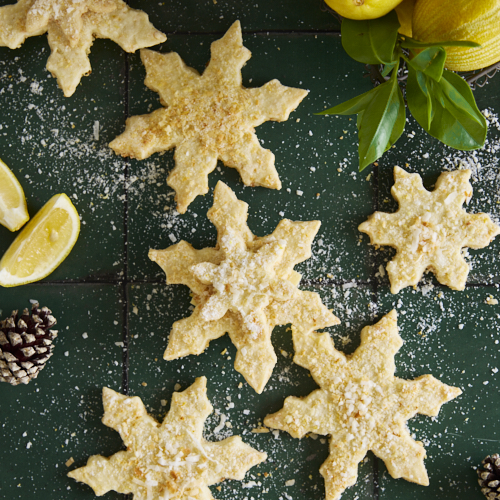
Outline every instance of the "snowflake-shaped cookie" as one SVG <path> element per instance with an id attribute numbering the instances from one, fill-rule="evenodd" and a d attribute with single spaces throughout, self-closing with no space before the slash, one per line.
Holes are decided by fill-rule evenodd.
<path id="1" fill-rule="evenodd" d="M 227 166 L 237 169 L 246 185 L 281 189 L 281 183 L 274 165 L 274 156 L 272 152 L 261 147 L 255 133 L 255 127 L 269 120 L 284 121 L 306 95 L 307 91 L 283 86 L 275 79 L 259 88 L 245 89 L 241 83 L 241 68 L 252 54 L 243 46 L 240 24 L 237 20 L 220 40 L 215 41 L 211 47 L 211 60 L 202 75 L 185 65 L 177 53 L 161 54 L 147 50 L 140 51 L 147 74 L 145 84 L 160 95 L 160 102 L 164 106 L 150 114 L 128 118 L 125 132 L 110 143 L 110 147 L 118 154 L 143 160 L 156 152 L 175 148 L 175 167 L 166 181 L 176 192 L 177 210 L 183 214 L 195 197 L 208 192 L 208 174 L 214 170 L 219 159 Z"/>
<path id="2" fill-rule="evenodd" d="M 330 456 L 319 469 L 325 480 L 326 500 L 337 500 L 344 490 L 357 482 L 357 464 L 362 461 L 368 450 L 384 461 L 392 477 L 405 479 L 423 485 L 428 485 L 428 478 L 424 464 L 425 450 L 422 444 L 413 440 L 406 426 L 406 421 L 418 413 L 436 417 L 442 404 L 462 394 L 460 389 L 445 385 L 428 374 L 409 381 L 395 377 L 394 355 L 403 344 L 398 332 L 396 311 L 392 311 L 373 326 L 365 327 L 361 333 L 361 344 L 352 356 L 346 356 L 335 349 L 332 339 L 325 333 L 304 335 L 295 342 L 296 353 L 294 361 L 309 370 L 320 388 L 304 398 L 287 397 L 283 409 L 265 418 L 264 422 L 268 427 L 285 430 L 295 437 L 301 438 L 308 432 L 330 436 Z"/>
<path id="3" fill-rule="evenodd" d="M 423 186 L 421 177 L 417 174 L 409 174 L 399 167 L 394 167 L 395 183 L 390 192 L 399 204 L 399 209 L 394 213 L 375 212 L 363 223 L 359 226 L 359 230 L 369 235 L 372 245 L 388 245 L 396 248 L 397 254 L 387 267 L 392 293 L 397 293 L 404 287 L 417 284 L 425 271 L 432 271 L 439 282 L 457 290 L 464 290 L 469 268 L 461 253 L 462 247 L 481 248 L 486 247 L 500 231 L 487 214 L 467 214 L 461 205 L 472 197 L 472 187 L 469 181 L 471 170 L 459 170 L 452 172 L 445 172 L 440 175 L 432 192 L 427 191 Z"/>
<path id="4" fill-rule="evenodd" d="M 228 332 L 237 349 L 235 368 L 257 392 L 261 393 L 272 373 L 276 359 L 270 336 L 275 325 L 291 324 L 294 339 L 310 331 L 340 323 L 338 319 L 323 305 L 318 294 L 299 290 L 297 286 L 301 277 L 292 267 L 310 257 L 312 241 L 320 225 L 319 221 L 297 222 L 283 219 L 271 235 L 259 237 L 252 234 L 246 223 L 248 204 L 238 200 L 230 188 L 219 181 L 214 192 L 214 203 L 207 215 L 218 230 L 217 247 L 196 250 L 188 243 L 183 241 L 164 250 L 150 250 L 149 257 L 160 265 L 167 275 L 167 284 L 186 284 L 192 291 L 195 308 L 191 316 L 174 323 L 163 358 L 170 360 L 188 355 L 202 353 L 211 341 Z"/>
<path id="5" fill-rule="evenodd" d="M 66 97 L 73 94 L 83 75 L 90 74 L 91 68 L 88 53 L 95 37 L 111 39 L 128 52 L 133 52 L 140 48 L 149 47 L 165 41 L 166 37 L 152 26 L 144 12 L 132 9 L 122 0 L 19 0 L 16 4 L 0 7 L 0 46 L 6 46 L 12 49 L 18 48 L 28 37 L 40 35 L 47 32 L 51 53 L 47 63 L 47 68 L 56 78 Z"/>
<path id="6" fill-rule="evenodd" d="M 199 377 L 186 391 L 174 393 L 170 410 L 161 424 L 149 416 L 140 398 L 121 395 L 108 388 L 103 388 L 104 424 L 118 431 L 127 448 L 108 458 L 98 455 L 90 457 L 86 466 L 69 472 L 68 476 L 91 486 L 96 495 L 100 496 L 112 490 L 122 493 L 134 493 L 134 500 L 213 500 L 209 486 L 228 478 L 242 480 L 249 469 L 267 458 L 266 453 L 261 453 L 243 443 L 238 435 L 216 442 L 207 442 L 202 435 L 204 422 L 213 409 L 206 395 L 206 377 Z"/>

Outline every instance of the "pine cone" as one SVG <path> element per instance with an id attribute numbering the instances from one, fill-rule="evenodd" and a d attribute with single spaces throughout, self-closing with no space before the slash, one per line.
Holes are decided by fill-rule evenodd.
<path id="1" fill-rule="evenodd" d="M 57 337 L 57 331 L 49 329 L 56 324 L 56 319 L 51 315 L 51 311 L 46 307 L 40 309 L 38 303 L 33 303 L 31 314 L 28 309 L 24 309 L 23 313 L 19 318 L 17 310 L 12 312 L 10 317 L 0 322 L 0 381 L 7 382 L 12 385 L 27 384 L 30 380 L 35 378 L 53 353 L 53 339 Z"/>
<path id="2" fill-rule="evenodd" d="M 486 457 L 482 462 L 484 468 L 478 468 L 477 471 L 479 477 L 478 481 L 482 492 L 489 500 L 500 499 L 500 454 L 494 454 Z"/>

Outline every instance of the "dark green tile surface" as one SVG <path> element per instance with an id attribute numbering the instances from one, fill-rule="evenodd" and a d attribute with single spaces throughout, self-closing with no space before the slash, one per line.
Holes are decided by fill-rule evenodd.
<path id="1" fill-rule="evenodd" d="M 130 286 L 129 386 L 131 394 L 140 396 L 151 414 L 161 421 L 169 405 L 163 406 L 170 398 L 173 391 L 186 389 L 197 377 L 204 375 L 208 378 L 208 395 L 216 411 L 208 418 L 205 430 L 206 439 L 217 440 L 240 433 L 245 441 L 270 455 L 268 462 L 250 471 L 263 485 L 248 492 L 236 482 L 225 484 L 216 498 L 244 498 L 249 493 L 256 498 L 280 498 L 285 492 L 293 498 L 320 498 L 324 493 L 323 481 L 318 469 L 328 454 L 328 439 L 322 436 L 297 440 L 284 433 L 255 434 L 250 430 L 261 426 L 264 416 L 279 409 L 287 395 L 305 396 L 318 387 L 306 371 L 291 361 L 294 353 L 289 327 L 276 327 L 272 337 L 278 360 L 272 376 L 262 395 L 258 395 L 246 384 L 244 379 L 233 367 L 236 351 L 227 335 L 211 343 L 204 353 L 198 356 L 190 356 L 171 362 L 164 361 L 162 356 L 167 344 L 168 333 L 173 322 L 189 314 L 189 295 L 185 287 L 178 285 L 141 284 Z M 344 324 L 329 329 L 338 347 L 350 353 L 358 346 L 360 329 L 371 322 L 373 297 L 371 289 L 364 287 L 350 288 L 317 286 L 309 289 L 320 293 L 326 305 L 335 309 Z M 373 479 L 372 456 L 360 469 L 360 487 L 345 494 L 345 498 L 373 499 Z M 225 415 L 231 426 L 216 433 L 212 430 L 220 423 L 221 414 Z M 285 483 L 292 478 L 296 480 L 296 485 L 287 487 Z M 263 477 L 264 472 L 271 473 L 271 477 Z"/>
<path id="2" fill-rule="evenodd" d="M 338 29 L 340 25 L 336 17 L 327 12 L 327 8 L 323 0 L 265 0 L 254 2 L 244 2 L 240 0 L 185 0 L 181 2 L 174 0 L 166 0 L 161 2 L 149 2 L 147 11 L 151 20 L 156 26 L 167 34 L 186 31 L 191 33 L 210 32 L 224 32 L 228 25 L 238 19 L 241 21 L 244 30 L 261 31 L 320 31 Z M 145 2 L 141 0 L 133 0 L 128 4 L 135 8 L 144 9 Z"/>
<path id="3" fill-rule="evenodd" d="M 418 416 L 409 422 L 410 431 L 426 446 L 427 454 L 426 465 L 429 472 L 430 486 L 426 488 L 414 486 L 404 481 L 395 481 L 389 477 L 383 464 L 378 465 L 382 474 L 380 480 L 380 499 L 402 500 L 410 497 L 416 499 L 440 498 L 445 499 L 467 498 L 479 500 L 482 496 L 476 486 L 476 473 L 471 469 L 488 454 L 495 453 L 500 436 L 497 424 L 500 417 L 500 408 L 498 404 L 499 384 L 500 321 L 497 306 L 486 304 L 487 296 L 499 296 L 498 287 L 470 287 L 464 292 L 455 292 L 441 287 L 430 290 L 424 294 L 420 291 L 408 290 L 396 297 L 385 294 L 380 299 L 380 313 L 384 314 L 393 308 L 398 310 L 400 333 L 405 342 L 396 357 L 396 375 L 402 378 L 414 378 L 429 372 L 443 382 L 461 388 L 464 393 L 456 399 L 443 405 L 438 417 L 433 418 Z"/>
<path id="4" fill-rule="evenodd" d="M 378 268 L 392 256 L 391 249 L 374 250 L 356 228 L 375 209 L 393 212 L 397 208 L 390 194 L 394 164 L 420 174 L 431 189 L 440 171 L 464 164 L 473 170 L 474 196 L 467 209 L 470 213 L 484 211 L 500 219 L 499 171 L 500 127 L 493 118 L 484 151 L 454 152 L 426 135 L 409 119 L 404 136 L 380 161 L 378 167 L 357 173 L 356 121 L 347 117 L 322 117 L 312 114 L 370 89 L 363 67 L 344 55 L 337 31 L 338 23 L 319 0 L 268 0 L 249 4 L 227 0 L 130 1 L 130 5 L 146 9 L 155 25 L 169 36 L 156 51 L 177 51 L 187 64 L 202 72 L 210 56 L 210 45 L 238 18 L 252 57 L 243 70 L 243 85 L 254 88 L 276 78 L 286 85 L 309 89 L 309 95 L 285 123 L 265 123 L 255 130 L 263 145 L 275 152 L 277 169 L 283 183 L 282 191 L 243 187 L 236 171 L 220 165 L 210 178 L 210 193 L 195 200 L 185 215 L 175 213 L 172 190 L 164 182 L 173 165 L 172 151 L 141 161 L 126 161 L 115 155 L 106 144 L 124 129 L 126 116 L 149 112 L 159 107 L 158 95 L 144 87 L 144 71 L 138 54 L 126 55 L 112 41 L 96 40 L 90 55 L 93 71 L 67 100 L 44 68 L 49 52 L 46 36 L 31 38 L 16 52 L 0 47 L 0 157 L 12 168 L 24 187 L 31 216 L 56 192 L 70 195 L 83 220 L 81 236 L 69 257 L 44 283 L 0 290 L 1 317 L 37 298 L 54 310 L 60 331 L 54 356 L 36 380 L 23 387 L 0 386 L 0 497 L 24 500 L 94 499 L 90 488 L 67 478 L 65 462 L 72 456 L 77 467 L 83 465 L 91 454 L 110 455 L 123 447 L 118 434 L 102 424 L 101 387 L 106 386 L 141 397 L 154 418 L 163 419 L 175 388 L 185 389 L 201 374 L 208 377 L 208 395 L 216 411 L 208 418 L 204 436 L 213 441 L 238 433 L 249 444 L 270 454 L 267 462 L 251 470 L 243 483 L 257 482 L 253 488 L 228 480 L 212 493 L 220 500 L 300 500 L 324 498 L 324 484 L 318 468 L 328 455 L 327 439 L 320 436 L 297 440 L 284 433 L 252 434 L 268 412 L 278 411 L 287 395 L 306 395 L 317 387 L 307 371 L 292 363 L 293 347 L 287 326 L 276 328 L 272 337 L 279 361 L 264 393 L 258 396 L 233 369 L 235 350 L 227 335 L 211 343 L 204 354 L 166 363 L 162 358 L 172 323 L 190 313 L 188 287 L 164 285 L 164 272 L 147 258 L 148 249 L 170 246 L 170 235 L 189 241 L 197 248 L 214 245 L 217 233 L 205 215 L 212 203 L 212 190 L 218 180 L 226 182 L 249 207 L 249 227 L 258 236 L 270 233 L 283 216 L 296 220 L 321 219 L 322 225 L 313 245 L 313 257 L 296 267 L 303 273 L 301 288 L 318 291 L 343 324 L 329 329 L 337 348 L 351 354 L 358 345 L 360 329 L 396 307 L 404 344 L 396 357 L 397 375 L 409 379 L 428 373 L 464 390 L 464 395 L 445 405 L 436 419 L 419 416 L 409 422 L 410 430 L 426 444 L 430 486 L 426 488 L 389 477 L 383 464 L 370 453 L 359 469 L 359 482 L 342 496 L 350 500 L 481 499 L 473 469 L 487 453 L 498 451 L 499 390 L 498 365 L 500 306 L 484 303 L 489 294 L 500 300 L 500 239 L 485 249 L 468 252 L 472 267 L 466 292 L 453 292 L 437 284 L 429 274 L 418 287 L 393 296 Z M 480 108 L 500 112 L 500 76 L 475 93 Z M 0 226 L 0 254 L 16 236 Z M 223 413 L 232 425 L 214 433 Z M 94 124 L 99 121 L 99 139 L 94 138 Z M 128 498 L 112 492 L 103 498 Z M 284 486 L 292 478 L 296 485 Z"/>
<path id="5" fill-rule="evenodd" d="M 341 99 L 369 89 L 369 80 L 358 78 L 363 66 L 349 59 L 342 50 L 339 37 L 335 35 L 275 36 L 244 36 L 244 43 L 254 54 L 243 70 L 244 86 L 259 86 L 276 77 L 285 85 L 307 89 L 310 93 L 285 123 L 267 122 L 255 129 L 260 142 L 276 154 L 276 166 L 283 185 L 280 191 L 242 186 L 236 171 L 220 165 L 209 177 L 211 189 L 220 180 L 226 182 L 241 199 L 249 203 L 249 227 L 259 236 L 271 233 L 283 216 L 295 220 L 321 220 L 322 226 L 315 241 L 314 257 L 298 267 L 308 280 L 331 274 L 335 280 L 346 281 L 353 278 L 367 280 L 370 274 L 369 247 L 360 245 L 356 228 L 372 211 L 373 186 L 366 179 L 368 173 L 356 174 L 357 163 L 355 121 L 342 122 L 336 118 L 312 115 Z M 173 167 L 173 152 L 152 155 L 147 161 L 131 161 L 130 173 L 139 179 L 132 185 L 129 195 L 129 273 L 133 279 L 150 279 L 161 276 L 161 270 L 147 258 L 147 248 L 163 248 L 171 244 L 170 234 L 178 240 L 185 239 L 198 248 L 215 245 L 215 230 L 205 215 L 212 203 L 212 194 L 197 197 L 183 217 L 172 211 L 173 192 L 165 183 L 166 176 Z M 210 58 L 209 46 L 216 36 L 171 36 L 165 50 L 176 50 L 187 64 L 201 71 Z M 130 114 L 142 114 L 160 108 L 158 95 L 144 87 L 145 72 L 138 56 L 133 56 L 130 65 Z M 149 189 L 143 191 L 141 182 L 155 189 L 155 196 L 151 197 Z M 317 58 L 310 57 L 311 53 L 317 54 Z M 253 207 L 264 207 L 258 211 Z"/>
<path id="6" fill-rule="evenodd" d="M 398 206 L 389 192 L 393 184 L 393 167 L 397 165 L 412 173 L 418 173 L 422 176 L 425 188 L 432 190 L 439 175 L 443 170 L 453 170 L 461 166 L 471 169 L 472 173 L 470 182 L 473 188 L 473 197 L 465 208 L 468 213 L 487 212 L 496 220 L 500 219 L 499 163 L 500 145 L 500 126 L 497 121 L 491 124 L 488 131 L 487 142 L 483 150 L 469 152 L 453 150 L 427 135 L 416 123 L 411 116 L 404 133 L 398 143 L 398 149 L 392 149 L 380 160 L 378 172 L 378 209 L 387 212 L 394 212 Z M 500 257 L 500 240 L 496 239 L 485 249 L 469 249 L 466 259 L 472 264 L 468 282 L 474 284 L 499 282 Z M 483 110 L 500 101 L 497 81 L 475 92 L 479 109 Z M 377 267 L 393 255 L 393 251 L 386 247 L 377 258 Z M 364 235 L 362 240 L 369 241 L 368 236 Z M 491 90 L 492 97 L 490 98 L 487 90 Z M 403 152 L 399 151 L 400 146 Z"/>
<path id="7" fill-rule="evenodd" d="M 122 341 L 123 321 L 123 300 L 121 287 L 114 285 L 61 284 L 45 285 L 34 284 L 9 290 L 8 294 L 2 293 L 2 317 L 9 315 L 12 309 L 30 307 L 29 299 L 37 300 L 43 305 L 49 305 L 57 321 L 58 337 L 55 341 L 54 354 L 37 378 L 27 385 L 13 387 L 5 383 L 1 385 L 0 423 L 1 444 L 0 449 L 0 489 L 2 498 L 23 499 L 80 499 L 89 498 L 88 488 L 68 480 L 66 461 L 73 458 L 77 466 L 84 465 L 89 455 L 99 453 L 110 454 L 122 446 L 119 436 L 101 423 L 102 414 L 101 389 L 106 386 L 118 391 L 122 391 L 122 348 L 114 344 Z M 118 494 L 108 498 L 120 498 Z"/>
<path id="8" fill-rule="evenodd" d="M 55 271 L 49 280 L 94 280 L 106 281 L 119 278 L 124 270 L 124 183 L 125 163 L 106 146 L 120 129 L 125 115 L 124 77 L 125 59 L 119 47 L 107 40 L 97 40 L 92 49 L 92 75 L 82 78 L 82 83 L 71 98 L 64 98 L 54 79 L 44 68 L 50 53 L 46 37 L 34 37 L 27 40 L 21 48 L 14 51 L 0 46 L 0 81 L 1 101 L 0 158 L 7 163 L 22 184 L 27 200 L 29 213 L 32 217 L 53 195 L 64 192 L 71 198 L 81 217 L 82 223 L 81 235 L 66 264 Z M 2 255 L 16 236 L 0 225 L 0 251 Z M 94 138 L 94 122 L 99 122 L 99 139 Z"/>

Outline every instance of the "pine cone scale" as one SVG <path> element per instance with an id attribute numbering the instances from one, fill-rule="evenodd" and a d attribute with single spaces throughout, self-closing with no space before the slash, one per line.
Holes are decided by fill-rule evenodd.
<path id="1" fill-rule="evenodd" d="M 14 347 L 22 343 L 22 338 L 20 334 L 11 332 L 8 334 L 9 338 L 10 344 Z"/>

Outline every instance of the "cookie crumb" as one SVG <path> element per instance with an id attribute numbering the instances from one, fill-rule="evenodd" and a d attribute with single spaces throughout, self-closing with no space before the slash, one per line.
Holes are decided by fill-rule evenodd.
<path id="1" fill-rule="evenodd" d="M 270 432 L 269 428 L 265 427 L 257 427 L 259 428 L 254 428 L 250 431 L 253 433 L 258 433 L 256 434 L 264 433 L 268 433 Z"/>
<path id="2" fill-rule="evenodd" d="M 490 295 L 486 298 L 485 302 L 486 304 L 491 305 L 496 305 L 498 304 L 498 300 L 496 299 L 491 295 Z"/>

